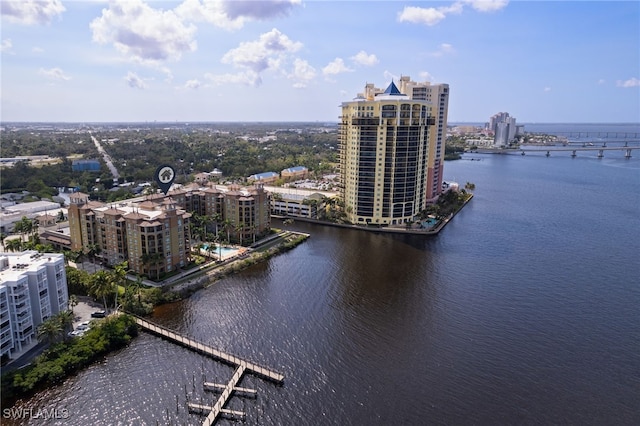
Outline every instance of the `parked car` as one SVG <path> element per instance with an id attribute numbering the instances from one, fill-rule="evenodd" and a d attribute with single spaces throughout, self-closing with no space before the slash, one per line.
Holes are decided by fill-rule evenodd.
<path id="1" fill-rule="evenodd" d="M 76 328 L 76 330 L 83 331 L 85 331 L 89 329 L 90 327 L 89 325 L 89 321 L 87 321 L 80 323 Z"/>
<path id="2" fill-rule="evenodd" d="M 102 310 L 100 310 L 92 313 L 91 316 L 93 318 L 104 318 L 106 315 L 106 311 Z"/>

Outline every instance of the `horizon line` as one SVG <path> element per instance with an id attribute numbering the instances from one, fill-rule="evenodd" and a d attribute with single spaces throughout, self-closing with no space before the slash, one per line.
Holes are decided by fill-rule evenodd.
<path id="1" fill-rule="evenodd" d="M 283 120 L 259 120 L 251 121 L 231 120 L 209 121 L 198 120 L 192 121 L 183 120 L 169 121 L 156 120 L 152 121 L 121 121 L 117 120 L 113 121 L 41 121 L 36 120 L 32 121 L 0 121 L 0 126 L 11 124 L 190 124 L 194 123 L 199 124 L 232 123 L 245 123 L 260 124 L 264 123 L 268 124 L 285 123 L 325 124 L 328 123 L 339 125 L 340 121 L 321 120 L 293 120 L 289 121 Z M 640 121 L 636 122 L 608 122 L 552 121 L 536 121 L 526 122 L 524 121 L 519 124 L 611 124 L 640 125 Z M 452 124 L 472 124 L 485 123 L 489 121 L 460 120 L 447 122 L 447 125 Z"/>

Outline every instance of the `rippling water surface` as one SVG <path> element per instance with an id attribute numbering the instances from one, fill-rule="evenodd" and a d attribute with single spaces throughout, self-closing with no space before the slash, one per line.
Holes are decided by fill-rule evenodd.
<path id="1" fill-rule="evenodd" d="M 293 250 L 204 289 L 187 300 L 158 308 L 153 320 L 286 374 L 282 388 L 252 376 L 245 377 L 243 385 L 259 389 L 256 401 L 232 397 L 230 407 L 246 411 L 248 424 L 281 425 L 563 424 L 640 425 L 640 155 L 625 160 L 619 152 L 603 159 L 589 158 L 476 155 L 444 166 L 447 179 L 476 183 L 475 198 L 436 238 L 384 235 L 294 222 L 292 228 L 312 234 L 309 240 Z M 232 368 L 144 333 L 129 346 L 54 388 L 18 404 L 23 407 L 64 407 L 71 415 L 62 425 L 111 424 L 129 425 L 200 424 L 204 417 L 186 412 L 186 399 L 211 402 L 214 396 L 202 390 L 202 381 L 228 381 Z M 51 424 L 55 422 L 34 419 L 33 424 Z"/>

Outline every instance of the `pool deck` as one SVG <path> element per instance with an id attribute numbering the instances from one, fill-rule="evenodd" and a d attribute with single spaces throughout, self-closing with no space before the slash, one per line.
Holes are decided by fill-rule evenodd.
<path id="1" fill-rule="evenodd" d="M 223 246 L 221 254 L 218 247 L 215 250 L 211 251 L 201 248 L 199 250 L 199 254 L 206 257 L 213 258 L 219 260 L 224 261 L 236 256 L 241 256 L 247 252 L 247 248 L 240 246 Z M 204 245 L 213 244 L 217 246 L 217 243 L 204 243 Z"/>
<path id="2" fill-rule="evenodd" d="M 142 282 L 145 286 L 168 289 L 170 291 L 179 292 L 189 288 L 198 288 L 208 285 L 211 281 L 212 276 L 220 275 L 224 275 L 225 269 L 236 262 L 249 258 L 255 250 L 261 250 L 267 246 L 276 246 L 280 244 L 291 235 L 309 235 L 304 233 L 282 230 L 280 232 L 257 241 L 255 244 L 249 247 L 238 247 L 238 251 L 227 256 L 223 256 L 223 260 L 218 260 L 216 256 L 203 255 L 208 261 L 187 270 L 182 271 L 163 280 L 156 282 L 145 278 Z M 138 277 L 131 275 L 127 275 L 128 280 L 135 281 Z"/>

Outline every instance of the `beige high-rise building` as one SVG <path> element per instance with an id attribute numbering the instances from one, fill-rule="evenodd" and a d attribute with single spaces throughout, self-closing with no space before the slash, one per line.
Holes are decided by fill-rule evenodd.
<path id="1" fill-rule="evenodd" d="M 399 89 L 393 82 L 383 91 L 370 84 L 366 84 L 364 93 L 360 94 L 352 101 L 343 103 L 339 136 L 341 192 L 348 222 L 363 225 L 395 225 L 412 222 L 428 203 L 435 201 L 441 192 L 444 154 L 444 142 L 446 135 L 449 87 L 445 84 L 415 83 L 407 77 L 401 77 Z"/>

